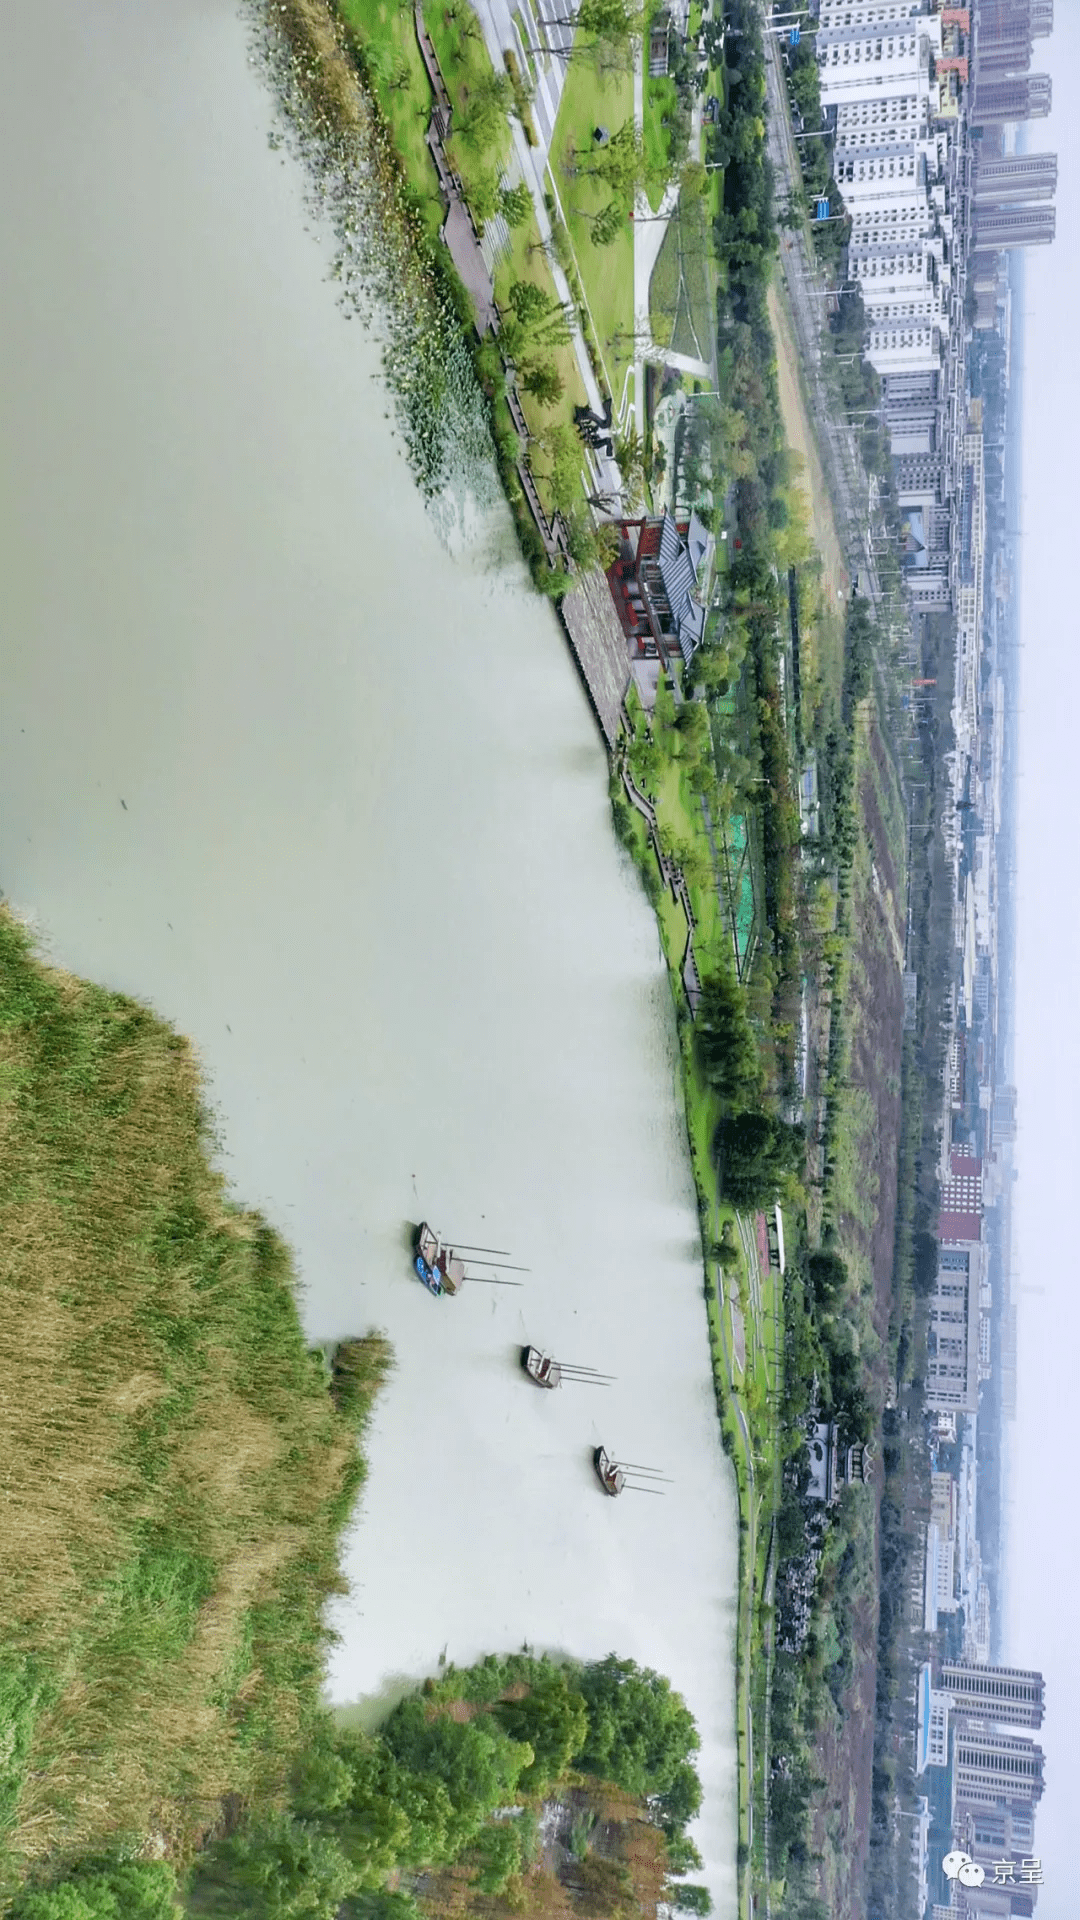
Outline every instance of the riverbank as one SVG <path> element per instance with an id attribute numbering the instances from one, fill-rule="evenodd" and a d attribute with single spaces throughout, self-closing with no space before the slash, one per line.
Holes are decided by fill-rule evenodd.
<path id="1" fill-rule="evenodd" d="M 339 1344 L 330 1363 L 304 1341 L 289 1252 L 265 1221 L 234 1206 L 213 1163 L 217 1143 L 192 1047 L 143 1006 L 42 965 L 10 911 L 0 907 L 0 1023 L 4 1125 L 0 1133 L 0 1350 L 4 1525 L 0 1545 L 0 1684 L 6 1741 L 0 1774 L 1 1886 L 9 1889 L 35 1864 L 128 1844 L 157 1847 L 182 1860 L 220 1820 L 227 1795 L 275 1799 L 314 1717 L 327 1640 L 322 1612 L 339 1585 L 338 1545 L 366 1477 L 359 1441 L 391 1355 L 378 1334 Z"/>

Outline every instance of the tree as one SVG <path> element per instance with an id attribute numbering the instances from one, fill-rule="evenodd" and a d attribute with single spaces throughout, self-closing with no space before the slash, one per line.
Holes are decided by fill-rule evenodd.
<path id="1" fill-rule="evenodd" d="M 500 210 L 509 227 L 515 229 L 525 224 L 532 211 L 532 200 L 527 186 L 522 182 L 512 187 L 502 189 L 500 195 Z"/>
<path id="2" fill-rule="evenodd" d="M 474 153 L 482 153 L 494 143 L 512 103 L 512 87 L 507 75 L 491 70 L 476 77 L 470 86 L 467 100 L 456 116 L 455 128 L 465 143 Z"/>
<path id="3" fill-rule="evenodd" d="M 596 214 L 592 216 L 589 230 L 590 240 L 594 245 L 602 247 L 612 244 L 626 225 L 626 211 L 614 197 Z"/>
<path id="4" fill-rule="evenodd" d="M 559 300 L 531 281 L 518 280 L 512 283 L 508 297 L 510 307 L 530 338 L 538 339 L 551 346 L 563 344 L 569 339 L 570 328 L 566 311 Z"/>
<path id="5" fill-rule="evenodd" d="M 471 180 L 468 190 L 468 199 L 474 215 L 481 225 L 492 219 L 500 209 L 501 203 L 500 191 L 496 174 L 492 169 L 483 169 L 475 174 Z"/>
<path id="6" fill-rule="evenodd" d="M 670 1897 L 672 1904 L 681 1911 L 703 1916 L 711 1914 L 713 1907 L 712 1897 L 707 1887 L 703 1885 L 691 1883 L 671 1886 L 666 1890 Z"/>
<path id="7" fill-rule="evenodd" d="M 708 1250 L 709 1257 L 713 1259 L 726 1271 L 732 1270 L 739 1265 L 740 1259 L 739 1251 L 731 1238 L 721 1238 L 710 1243 Z"/>
<path id="8" fill-rule="evenodd" d="M 643 16 L 641 9 L 629 6 L 626 0 L 582 0 L 577 12 L 549 20 L 536 13 L 537 30 L 541 38 L 541 50 L 565 59 L 600 56 L 605 65 L 629 67 L 631 63 L 633 38 L 641 29 Z M 551 27 L 578 29 L 594 44 L 590 45 L 574 36 L 568 45 L 547 35 Z"/>
<path id="9" fill-rule="evenodd" d="M 539 446 L 550 462 L 548 478 L 554 504 L 562 514 L 568 514 L 577 508 L 582 498 L 581 481 L 582 449 L 575 431 L 569 425 L 561 424 L 548 429 L 539 439 Z"/>
<path id="10" fill-rule="evenodd" d="M 511 309 L 503 313 L 500 323 L 498 335 L 499 347 L 506 360 L 515 366 L 520 365 L 529 347 L 528 332 Z"/>
<path id="11" fill-rule="evenodd" d="M 552 407 L 556 405 L 564 393 L 564 383 L 553 362 L 549 360 L 541 360 L 528 363 L 522 372 L 521 383 L 525 390 L 533 395 L 543 407 Z"/>
<path id="12" fill-rule="evenodd" d="M 584 1744 L 588 1729 L 585 1700 L 577 1688 L 569 1684 L 565 1672 L 552 1668 L 519 1700 L 501 1702 L 497 1710 L 501 1722 L 515 1740 L 527 1742 L 533 1752 L 532 1764 L 522 1773 L 520 1785 L 527 1791 L 541 1791 L 558 1780 L 566 1771 L 573 1756 Z"/>
<path id="13" fill-rule="evenodd" d="M 756 1040 L 747 1012 L 745 992 L 730 968 L 722 967 L 703 980 L 694 1031 L 698 1055 L 709 1083 L 722 1098 L 733 1105 L 747 1107 L 760 1095 L 761 1071 Z"/>
<path id="14" fill-rule="evenodd" d="M 261 1920 L 334 1920 L 345 1898 L 357 1888 L 357 1873 L 334 1838 L 286 1814 L 274 1813 L 254 1821 L 229 1838 L 217 1842 L 200 1858 L 189 1897 L 189 1910 L 197 1915 L 245 1916 L 257 1913 Z"/>
<path id="15" fill-rule="evenodd" d="M 714 1149 L 721 1168 L 725 1194 L 737 1207 L 752 1208 L 766 1205 L 776 1198 L 785 1181 L 801 1172 L 805 1154 L 803 1128 L 790 1125 L 765 1113 L 751 1110 L 738 1112 L 720 1121 L 714 1139 Z"/>
<path id="16" fill-rule="evenodd" d="M 514 1740 L 494 1716 L 484 1715 L 463 1724 L 440 1712 L 429 1718 L 426 1702 L 416 1695 L 402 1702 L 387 1721 L 382 1737 L 397 1761 L 420 1781 L 437 1783 L 443 1787 L 453 1809 L 446 1837 L 452 1856 L 471 1840 L 494 1808 L 512 1801 L 520 1775 L 534 1760 L 530 1745 Z"/>
<path id="17" fill-rule="evenodd" d="M 846 1295 L 849 1283 L 848 1269 L 841 1255 L 832 1249 L 822 1249 L 811 1254 L 808 1262 L 810 1279 L 815 1301 L 824 1307 L 831 1308 Z"/>
<path id="18" fill-rule="evenodd" d="M 611 137 L 606 146 L 595 150 L 592 156 L 592 164 L 587 170 L 603 180 L 622 204 L 629 208 L 644 180 L 645 166 L 643 144 L 632 119 L 624 122 Z"/>
<path id="19" fill-rule="evenodd" d="M 700 1852 L 693 1841 L 686 1834 L 676 1834 L 668 1837 L 666 1847 L 669 1873 L 681 1875 L 693 1870 L 698 1871 L 702 1870 L 704 1863 Z"/>
<path id="20" fill-rule="evenodd" d="M 503 1893 L 512 1876 L 519 1871 L 522 1863 L 520 1845 L 515 1820 L 486 1825 L 477 1837 L 478 1868 L 473 1883 L 481 1893 L 492 1897 Z"/>
<path id="21" fill-rule="evenodd" d="M 680 174 L 680 193 L 690 199 L 701 198 L 708 183 L 708 173 L 706 168 L 700 161 L 690 160 L 683 167 Z"/>
<path id="22" fill-rule="evenodd" d="M 9 1910 L 13 1920 L 181 1920 L 177 1884 L 173 1868 L 164 1862 L 97 1863 L 88 1861 L 55 1887 L 17 1893 Z"/>
<path id="23" fill-rule="evenodd" d="M 582 1768 L 640 1795 L 659 1798 L 676 1786 L 686 1788 L 679 1774 L 700 1744 L 693 1718 L 682 1699 L 663 1676 L 612 1655 L 583 1669 L 580 1682 L 588 1714 L 588 1735 L 575 1760 Z"/>

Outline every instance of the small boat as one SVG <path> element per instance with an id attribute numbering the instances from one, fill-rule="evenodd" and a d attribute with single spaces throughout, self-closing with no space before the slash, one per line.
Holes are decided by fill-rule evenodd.
<path id="1" fill-rule="evenodd" d="M 439 1265 L 441 1250 L 438 1238 L 425 1221 L 418 1228 L 416 1239 L 414 1266 L 419 1278 L 432 1294 L 439 1298 L 443 1292 L 443 1280 Z"/>
<path id="2" fill-rule="evenodd" d="M 528 1377 L 540 1388 L 555 1389 L 561 1385 L 562 1371 L 559 1363 L 532 1345 L 525 1345 L 521 1351 L 521 1364 Z"/>
<path id="3" fill-rule="evenodd" d="M 437 1297 L 445 1293 L 453 1295 L 459 1291 L 465 1277 L 464 1261 L 451 1248 L 443 1245 L 440 1238 L 424 1221 L 417 1230 L 414 1260 L 414 1267 L 423 1284 Z"/>
<path id="4" fill-rule="evenodd" d="M 594 1452 L 594 1466 L 603 1491 L 611 1497 L 615 1497 L 621 1493 L 625 1484 L 625 1473 L 610 1457 L 603 1446 L 597 1446 Z"/>

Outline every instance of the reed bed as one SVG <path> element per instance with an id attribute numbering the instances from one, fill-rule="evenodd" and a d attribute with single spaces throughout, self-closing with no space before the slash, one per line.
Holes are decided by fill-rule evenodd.
<path id="1" fill-rule="evenodd" d="M 275 1797 L 317 1705 L 325 1643 L 324 1602 L 340 1585 L 337 1545 L 365 1476 L 357 1438 L 390 1358 L 378 1334 L 339 1349 L 333 1369 L 304 1343 L 289 1252 L 265 1221 L 236 1207 L 213 1163 L 215 1140 L 192 1047 L 146 1007 L 42 965 L 23 929 L 0 907 L 0 1840 L 5 1878 L 35 1862 L 118 1845 L 184 1857 L 219 1820 L 225 1796 Z"/>

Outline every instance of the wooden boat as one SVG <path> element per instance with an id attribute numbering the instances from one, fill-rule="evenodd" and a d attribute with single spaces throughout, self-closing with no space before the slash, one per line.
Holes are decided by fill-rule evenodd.
<path id="1" fill-rule="evenodd" d="M 414 1258 L 414 1266 L 418 1276 L 431 1293 L 437 1297 L 444 1291 L 438 1264 L 440 1249 L 438 1237 L 426 1222 L 422 1222 L 417 1231 Z"/>
<path id="2" fill-rule="evenodd" d="M 521 1364 L 528 1377 L 540 1388 L 555 1389 L 561 1385 L 562 1371 L 558 1362 L 534 1346 L 526 1344 L 521 1351 Z"/>
<path id="3" fill-rule="evenodd" d="M 594 1466 L 603 1491 L 611 1497 L 615 1497 L 621 1493 L 625 1484 L 625 1473 L 610 1457 L 603 1446 L 598 1446 L 594 1451 Z"/>
<path id="4" fill-rule="evenodd" d="M 414 1266 L 418 1276 L 431 1293 L 438 1297 L 445 1293 L 453 1295 L 459 1290 L 465 1277 L 464 1262 L 452 1249 L 443 1245 L 439 1237 L 426 1222 L 422 1222 L 417 1231 L 415 1247 Z"/>
<path id="5" fill-rule="evenodd" d="M 442 1290 L 452 1296 L 458 1292 L 465 1278 L 465 1268 L 463 1260 L 449 1247 L 441 1247 L 437 1260 L 437 1269 L 441 1280 Z"/>

